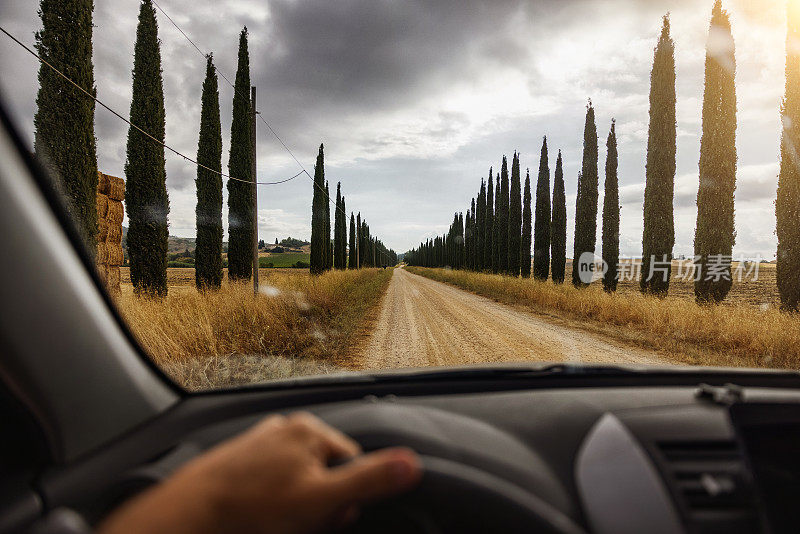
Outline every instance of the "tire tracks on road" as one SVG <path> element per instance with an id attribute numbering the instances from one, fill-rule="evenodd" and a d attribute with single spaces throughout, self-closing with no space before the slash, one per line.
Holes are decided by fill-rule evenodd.
<path id="1" fill-rule="evenodd" d="M 539 361 L 576 363 L 667 364 L 672 363 L 657 352 L 629 346 L 596 334 L 554 323 L 542 317 L 516 309 L 442 283 L 396 268 L 393 274 L 374 329 L 363 344 L 358 360 L 360 368 L 370 370 L 393 368 L 460 365 L 493 362 Z"/>

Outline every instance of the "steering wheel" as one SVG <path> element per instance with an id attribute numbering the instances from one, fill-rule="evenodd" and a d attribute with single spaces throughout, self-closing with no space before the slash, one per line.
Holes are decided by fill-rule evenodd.
<path id="1" fill-rule="evenodd" d="M 353 534 L 380 532 L 386 534 L 401 533 L 415 533 L 436 534 L 453 532 L 464 533 L 507 532 L 533 532 L 549 534 L 585 534 L 584 530 L 571 519 L 538 497 L 515 485 L 485 471 L 447 459 L 422 455 L 424 474 L 420 485 L 413 491 L 401 497 L 364 509 L 361 518 L 345 532 Z"/>

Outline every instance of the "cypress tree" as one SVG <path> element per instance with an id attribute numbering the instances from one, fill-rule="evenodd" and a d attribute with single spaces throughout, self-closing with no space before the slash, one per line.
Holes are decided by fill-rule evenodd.
<path id="1" fill-rule="evenodd" d="M 364 236 L 362 223 L 360 213 L 360 211 L 357 215 L 357 233 L 356 237 L 357 249 L 357 268 L 362 268 L 364 265 Z"/>
<path id="2" fill-rule="evenodd" d="M 343 265 L 344 257 L 342 253 L 343 248 L 343 244 L 345 240 L 345 234 L 341 226 L 342 214 L 341 216 L 342 209 L 341 204 L 342 200 L 341 193 L 341 183 L 337 182 L 336 208 L 334 214 L 334 267 L 337 269 L 342 269 Z"/>
<path id="3" fill-rule="evenodd" d="M 252 242 L 254 233 L 253 200 L 253 185 L 240 180 L 250 180 L 252 165 L 251 126 L 250 79 L 248 40 L 248 31 L 245 27 L 240 34 L 237 74 L 236 72 L 228 168 L 230 176 L 239 180 L 228 179 L 228 219 L 229 223 L 228 258 L 228 276 L 231 281 L 251 279 L 252 271 Z"/>
<path id="4" fill-rule="evenodd" d="M 736 119 L 735 70 L 734 45 L 728 13 L 722 9 L 721 1 L 717 0 L 714 4 L 710 26 L 710 39 L 714 38 L 714 50 L 707 50 L 705 66 L 705 89 L 702 116 L 702 131 L 699 167 L 698 209 L 694 248 L 697 273 L 695 284 L 695 295 L 698 302 L 720 302 L 725 298 L 732 284 L 731 269 L 731 255 L 735 239 L 734 218 L 734 198 L 737 158 L 735 142 Z"/>
<path id="5" fill-rule="evenodd" d="M 90 251 L 94 254 L 96 245 L 97 223 L 96 196 L 98 180 L 94 119 L 95 103 L 42 62 L 38 76 L 40 86 L 36 101 L 34 148 L 36 154 L 56 179 L 55 183 L 67 200 L 67 207 Z M 93 13 L 93 0 L 41 0 L 39 13 L 43 24 L 43 29 L 35 34 L 36 48 L 41 58 L 54 66 L 91 94 L 96 94 L 93 75 L 92 51 Z"/>
<path id="6" fill-rule="evenodd" d="M 341 206 L 339 211 L 340 215 L 341 237 L 342 235 L 339 252 L 340 258 L 340 269 L 344 270 L 347 266 L 347 229 L 346 206 L 345 197 L 343 194 L 341 201 Z"/>
<path id="7" fill-rule="evenodd" d="M 620 213 L 618 183 L 617 173 L 618 163 L 617 144 L 615 130 L 615 122 L 612 118 L 612 125 L 607 141 L 607 160 L 606 158 L 604 193 L 602 236 L 602 257 L 608 267 L 603 279 L 603 286 L 606 291 L 611 292 L 616 291 L 617 285 L 617 277 L 619 258 L 619 219 Z"/>
<path id="8" fill-rule="evenodd" d="M 456 222 L 457 226 L 457 233 L 456 262 L 459 269 L 464 268 L 465 252 L 464 225 L 464 218 L 463 213 L 458 213 Z"/>
<path id="9" fill-rule="evenodd" d="M 469 208 L 464 219 L 465 224 L 464 239 L 465 261 L 461 268 L 470 269 L 470 262 L 469 258 L 471 250 L 471 239 L 470 235 L 471 231 L 470 224 L 470 220 L 471 216 Z"/>
<path id="10" fill-rule="evenodd" d="M 795 44 L 800 41 L 800 8 L 795 4 L 789 4 L 787 18 L 787 45 L 785 94 L 781 111 L 783 125 L 781 143 L 781 160 L 777 191 L 776 210 L 778 247 L 777 252 L 777 283 L 783 309 L 796 312 L 800 303 L 800 175 L 797 151 L 800 146 L 800 54 Z"/>
<path id="11" fill-rule="evenodd" d="M 324 266 L 325 270 L 331 269 L 333 265 L 333 245 L 331 239 L 330 207 L 329 184 L 326 180 L 325 185 L 324 199 L 325 201 L 325 216 L 323 221 L 324 227 L 324 241 L 325 247 Z"/>
<path id="12" fill-rule="evenodd" d="M 356 252 L 356 233 L 355 218 L 353 213 L 351 212 L 350 222 L 349 237 L 348 265 L 348 269 L 356 269 L 357 265 Z"/>
<path id="13" fill-rule="evenodd" d="M 499 271 L 508 275 L 511 271 L 509 267 L 509 235 L 510 213 L 509 208 L 510 194 L 508 169 L 506 157 L 504 156 L 502 162 L 501 171 L 500 194 L 500 200 L 499 204 L 500 208 L 499 225 Z"/>
<path id="14" fill-rule="evenodd" d="M 324 145 L 320 144 L 314 171 L 312 209 L 311 245 L 310 246 L 310 270 L 312 274 L 321 274 L 325 269 L 324 220 L 326 209 L 325 204 L 328 200 L 324 198 Z"/>
<path id="15" fill-rule="evenodd" d="M 493 263 L 495 242 L 494 237 L 494 200 L 493 171 L 490 167 L 488 182 L 486 192 L 486 206 L 484 228 L 485 234 L 484 261 L 484 269 L 493 271 Z"/>
<path id="16" fill-rule="evenodd" d="M 500 174 L 496 174 L 495 193 L 495 212 L 493 224 L 493 258 L 492 269 L 494 273 L 501 273 L 501 265 L 500 258 L 502 254 L 503 247 L 501 244 L 501 231 L 502 219 L 501 196 Z"/>
<path id="17" fill-rule="evenodd" d="M 470 241 L 471 245 L 470 254 L 470 270 L 476 270 L 477 266 L 477 247 L 478 243 L 477 228 L 477 204 L 474 198 L 472 200 L 470 218 Z"/>
<path id="18" fill-rule="evenodd" d="M 131 280 L 136 294 L 159 297 L 167 295 L 167 255 L 168 239 L 167 218 L 169 210 L 169 203 L 167 194 L 164 149 L 135 128 L 129 127 L 127 139 L 127 156 L 125 165 L 126 185 L 126 205 L 129 221 L 127 240 Z M 144 0 L 141 5 L 138 21 L 134 58 L 132 99 L 129 120 L 163 143 L 165 136 L 165 114 L 160 52 L 155 11 L 150 0 Z"/>
<path id="19" fill-rule="evenodd" d="M 455 261 L 455 226 L 457 222 L 457 213 L 456 213 L 452 222 L 448 230 L 448 233 L 446 237 L 446 265 L 454 269 L 456 268 Z"/>
<path id="20" fill-rule="evenodd" d="M 578 265 L 581 255 L 586 252 L 594 253 L 596 244 L 596 224 L 598 204 L 598 151 L 595 115 L 591 101 L 589 101 L 585 121 L 582 169 L 579 179 L 578 193 L 576 207 L 575 235 L 573 261 L 573 284 L 577 287 L 583 287 L 587 284 L 582 283 L 579 277 Z"/>
<path id="21" fill-rule="evenodd" d="M 575 210 L 576 216 L 574 233 L 573 238 L 573 256 L 578 255 L 578 235 L 579 229 L 577 215 L 581 205 L 581 189 L 583 184 L 582 181 L 582 172 L 578 171 L 577 184 L 576 205 Z M 578 278 L 576 270 L 578 261 L 577 257 L 573 257 L 572 262 L 572 270 L 573 284 L 575 284 Z"/>
<path id="22" fill-rule="evenodd" d="M 522 228 L 520 257 L 521 265 L 521 274 L 523 278 L 529 278 L 531 274 L 531 255 L 532 233 L 532 222 L 530 176 L 529 168 L 526 173 L 523 195 L 523 207 Z"/>
<path id="23" fill-rule="evenodd" d="M 670 22 L 667 14 L 663 19 L 661 35 L 655 50 L 651 77 L 649 123 L 644 201 L 643 250 L 640 283 L 641 291 L 663 296 L 667 294 L 670 280 L 672 253 L 675 239 L 673 210 L 674 180 L 676 169 L 676 101 L 674 43 L 670 36 Z M 650 278 L 652 260 L 666 262 L 667 276 L 660 271 L 653 271 L 654 276 Z"/>
<path id="24" fill-rule="evenodd" d="M 477 247 L 476 222 L 476 203 L 474 197 L 471 202 L 471 206 L 469 224 L 470 231 L 468 235 L 470 244 L 469 255 L 469 267 L 472 271 L 476 269 L 476 251 Z"/>
<path id="25" fill-rule="evenodd" d="M 561 152 L 559 149 L 554 177 L 551 229 L 551 269 L 553 282 L 559 284 L 564 282 L 565 278 L 566 252 L 566 241 L 567 219 L 566 207 L 565 188 L 563 177 L 562 158 Z"/>
<path id="26" fill-rule="evenodd" d="M 486 234 L 486 184 L 482 177 L 479 193 L 477 207 L 476 229 L 477 235 L 476 266 L 476 270 L 483 270 L 485 258 Z"/>
<path id="27" fill-rule="evenodd" d="M 533 276 L 538 280 L 547 280 L 550 268 L 551 214 L 550 191 L 550 178 L 547 143 L 545 136 L 541 150 L 540 162 L 537 181 L 534 235 L 534 255 Z"/>
<path id="28" fill-rule="evenodd" d="M 223 269 L 222 264 L 222 242 L 223 238 L 222 217 L 223 196 L 221 170 L 222 144 L 218 84 L 217 74 L 213 64 L 213 59 L 210 54 L 207 58 L 206 75 L 202 90 L 201 121 L 198 145 L 197 162 L 205 167 L 198 166 L 196 182 L 197 197 L 196 214 L 196 226 L 197 232 L 195 258 L 196 285 L 198 289 L 218 289 L 221 285 Z"/>
<path id="29" fill-rule="evenodd" d="M 508 272 L 513 276 L 519 276 L 520 270 L 521 235 L 522 215 L 521 182 L 519 163 L 519 156 L 515 151 L 512 161 L 512 168 L 510 188 L 509 192 L 508 239 Z"/>
<path id="30" fill-rule="evenodd" d="M 371 237 L 369 227 L 365 220 L 362 220 L 363 232 L 362 230 L 363 240 L 363 245 L 364 255 L 363 262 L 366 267 L 372 267 L 371 258 L 372 260 L 371 251 Z"/>

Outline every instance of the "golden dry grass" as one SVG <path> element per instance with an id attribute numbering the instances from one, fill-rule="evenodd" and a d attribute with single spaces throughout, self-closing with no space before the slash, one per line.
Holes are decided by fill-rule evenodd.
<path id="1" fill-rule="evenodd" d="M 162 301 L 134 297 L 129 281 L 123 284 L 118 304 L 131 329 L 154 360 L 184 386 L 193 389 L 204 389 L 303 374 L 334 372 L 347 368 L 349 348 L 355 341 L 362 323 L 384 293 L 392 273 L 391 269 L 366 269 L 358 271 L 333 271 L 313 278 L 308 272 L 295 269 L 279 272 L 261 273 L 261 293 L 255 297 L 250 283 L 234 284 L 224 283 L 220 291 L 200 293 L 192 285 L 194 275 L 169 269 L 169 295 Z"/>
<path id="2" fill-rule="evenodd" d="M 680 361 L 691 364 L 783 368 L 800 368 L 800 316 L 783 313 L 773 307 L 758 307 L 747 303 L 718 306 L 701 306 L 682 295 L 660 299 L 633 291 L 606 294 L 598 284 L 579 290 L 567 283 L 562 285 L 512 277 L 452 270 L 409 267 L 410 271 L 510 305 L 520 306 L 536 313 L 553 316 L 567 321 L 572 325 L 600 332 L 620 340 L 663 352 Z"/>
<path id="3" fill-rule="evenodd" d="M 735 280 L 727 298 L 723 301 L 722 306 L 739 306 L 743 304 L 748 304 L 761 309 L 780 306 L 780 297 L 777 289 L 776 272 L 776 263 L 760 263 L 758 267 L 758 275 L 756 280 L 753 276 L 742 276 L 742 282 Z M 668 296 L 688 300 L 694 302 L 694 284 L 691 276 L 682 276 L 678 262 L 674 260 L 673 264 Z M 626 280 L 619 283 L 618 291 L 623 294 L 639 293 L 639 281 Z M 567 260 L 566 271 L 569 278 L 572 269 L 571 260 Z M 739 262 L 733 262 L 731 267 L 735 270 L 739 266 Z M 637 259 L 634 263 L 639 263 Z"/>

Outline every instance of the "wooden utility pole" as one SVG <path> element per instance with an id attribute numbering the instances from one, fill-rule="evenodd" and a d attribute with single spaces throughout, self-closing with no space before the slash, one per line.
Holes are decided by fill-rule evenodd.
<path id="1" fill-rule="evenodd" d="M 258 244 L 258 226 L 257 173 L 256 136 L 256 87 L 252 85 L 251 90 L 251 149 L 252 153 L 251 172 L 253 207 L 253 281 L 254 294 L 258 296 L 259 288 L 259 267 Z"/>

